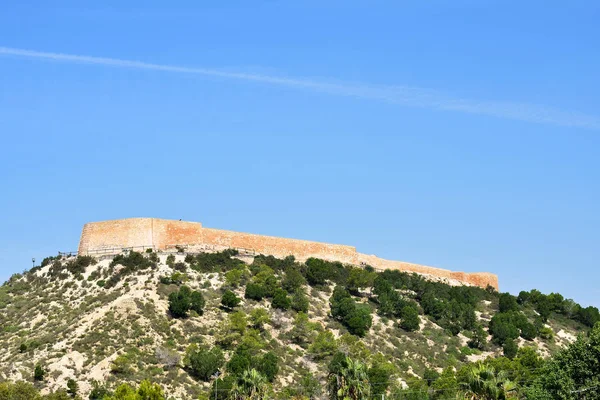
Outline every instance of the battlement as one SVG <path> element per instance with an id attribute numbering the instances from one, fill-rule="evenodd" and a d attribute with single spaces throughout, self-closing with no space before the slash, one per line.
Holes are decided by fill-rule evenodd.
<path id="1" fill-rule="evenodd" d="M 358 253 L 355 247 L 349 246 L 275 237 L 208 228 L 204 228 L 201 223 L 150 218 L 130 218 L 126 219 L 88 223 L 84 225 L 78 249 L 80 255 L 92 254 L 104 251 L 109 252 L 114 249 L 146 247 L 164 250 L 176 245 L 185 246 L 189 249 L 204 249 L 208 247 L 217 250 L 232 248 L 245 249 L 259 254 L 270 255 L 281 258 L 292 255 L 301 262 L 312 257 L 355 265 L 367 264 L 377 269 L 392 269 L 417 273 L 437 278 L 483 287 L 491 286 L 498 290 L 498 276 L 490 273 L 473 273 L 457 272 L 410 263 L 382 259 L 373 255 Z"/>

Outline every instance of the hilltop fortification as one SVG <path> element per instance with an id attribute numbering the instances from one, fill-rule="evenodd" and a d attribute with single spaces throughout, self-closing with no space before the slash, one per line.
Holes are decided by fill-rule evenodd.
<path id="1" fill-rule="evenodd" d="M 356 265 L 367 264 L 377 269 L 391 269 L 407 271 L 482 287 L 491 286 L 498 290 L 498 276 L 490 273 L 472 273 L 458 272 L 410 263 L 383 259 L 376 256 L 359 253 L 354 246 L 341 245 L 236 232 L 202 227 L 202 223 L 151 218 L 131 218 L 127 219 L 88 223 L 84 225 L 78 250 L 79 255 L 119 253 L 124 248 L 152 248 L 158 250 L 166 250 L 177 247 L 184 247 L 189 251 L 221 250 L 231 248 L 258 254 L 270 255 L 282 258 L 291 255 L 302 261 L 312 257 Z"/>

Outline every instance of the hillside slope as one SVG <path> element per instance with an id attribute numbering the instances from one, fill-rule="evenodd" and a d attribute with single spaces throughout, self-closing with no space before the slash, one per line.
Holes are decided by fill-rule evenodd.
<path id="1" fill-rule="evenodd" d="M 239 256 L 233 250 L 220 253 L 130 253 L 96 259 L 89 257 L 50 257 L 33 270 L 14 276 L 0 288 L 0 380 L 33 382 L 36 364 L 46 370 L 45 378 L 36 384 L 45 391 L 65 389 L 70 378 L 79 384 L 79 393 L 86 399 L 96 381 L 113 388 L 120 382 L 138 382 L 146 378 L 162 385 L 169 397 L 187 399 L 207 395 L 214 381 L 214 372 L 219 371 L 221 384 L 227 386 L 227 378 L 254 367 L 271 380 L 271 390 L 282 399 L 301 394 L 314 398 L 323 396 L 330 362 L 339 351 L 388 372 L 385 391 L 399 390 L 419 378 L 437 373 L 448 367 L 458 369 L 462 364 L 511 351 L 511 344 L 532 347 L 545 357 L 566 345 L 595 322 L 595 313 L 561 297 L 544 296 L 535 291 L 522 293 L 519 298 L 473 287 L 455 287 L 399 272 L 381 273 L 313 259 L 301 264 L 291 259 Z"/>

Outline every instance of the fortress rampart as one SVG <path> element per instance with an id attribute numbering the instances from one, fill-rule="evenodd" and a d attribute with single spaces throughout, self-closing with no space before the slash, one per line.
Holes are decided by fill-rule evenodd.
<path id="1" fill-rule="evenodd" d="M 208 247 L 217 250 L 229 248 L 245 249 L 253 252 L 282 258 L 291 255 L 301 261 L 313 257 L 355 265 L 368 264 L 377 269 L 392 269 L 418 273 L 436 278 L 452 280 L 467 284 L 483 287 L 491 286 L 498 290 L 498 277 L 493 273 L 473 273 L 457 272 L 410 263 L 382 259 L 373 255 L 359 254 L 353 246 L 331 244 L 294 239 L 290 239 L 215 229 L 202 227 L 202 223 L 148 218 L 131 218 L 127 219 L 88 223 L 84 225 L 78 249 L 80 255 L 92 254 L 100 252 L 120 252 L 122 248 L 133 247 L 152 247 L 158 250 L 164 250 L 177 245 L 186 246 L 191 250 L 195 248 L 200 250 Z"/>

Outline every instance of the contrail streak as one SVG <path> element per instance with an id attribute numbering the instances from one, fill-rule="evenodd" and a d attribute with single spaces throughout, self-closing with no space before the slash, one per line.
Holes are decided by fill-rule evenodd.
<path id="1" fill-rule="evenodd" d="M 335 83 L 299 78 L 290 78 L 248 73 L 229 72 L 215 69 L 188 67 L 158 64 L 136 61 L 110 58 L 37 51 L 5 47 L 0 47 L 0 55 L 13 56 L 72 63 L 98 65 L 122 68 L 141 69 L 186 74 L 192 74 L 268 84 L 308 90 L 342 96 L 382 101 L 401 105 L 490 116 L 536 123 L 600 130 L 600 117 L 576 112 L 569 112 L 541 105 L 507 102 L 477 101 L 451 97 L 434 90 L 401 86 L 384 86 L 365 84 Z"/>

